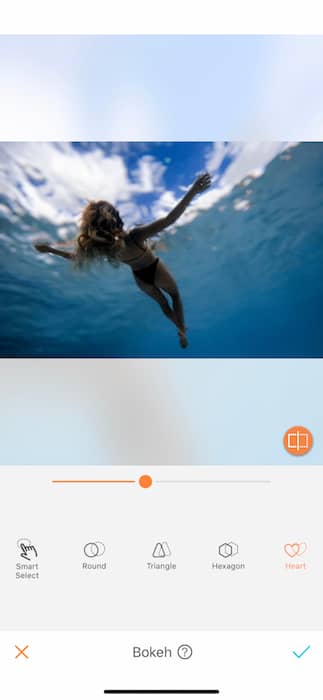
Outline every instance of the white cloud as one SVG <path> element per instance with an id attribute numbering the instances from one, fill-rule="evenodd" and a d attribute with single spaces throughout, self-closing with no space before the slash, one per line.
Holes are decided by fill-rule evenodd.
<path id="1" fill-rule="evenodd" d="M 133 200 L 133 196 L 140 193 L 148 193 L 160 189 L 164 166 L 157 162 L 150 156 L 144 156 L 139 159 L 137 168 L 130 178 L 125 161 L 121 155 L 115 154 L 106 157 L 102 149 L 96 148 L 80 153 L 68 143 L 59 144 L 43 143 L 9 143 L 0 145 L 0 190 L 16 208 L 27 211 L 37 218 L 44 218 L 57 225 L 73 222 L 88 199 L 106 199 L 116 204 L 123 203 L 123 213 L 127 212 L 131 219 L 141 218 L 140 209 Z M 37 187 L 30 181 L 30 177 L 37 180 Z"/>
<path id="2" fill-rule="evenodd" d="M 235 143 L 214 143 L 212 148 L 207 156 L 206 163 L 206 169 L 211 173 L 217 172 L 222 162 L 227 155 L 234 157 L 240 151 L 241 144 L 237 142 Z"/>
<path id="3" fill-rule="evenodd" d="M 171 209 L 174 208 L 177 203 L 178 199 L 172 191 L 168 190 L 164 190 L 160 196 L 155 202 L 152 209 L 152 214 L 155 219 L 161 218 L 168 214 Z"/>
<path id="4" fill-rule="evenodd" d="M 132 192 L 149 193 L 161 188 L 161 182 L 163 174 L 166 170 L 165 166 L 158 162 L 150 155 L 147 155 L 140 158 L 137 170 L 134 172 L 138 179 L 138 184 L 132 186 Z"/>
<path id="5" fill-rule="evenodd" d="M 206 164 L 206 169 L 213 173 L 221 164 L 225 157 L 230 157 L 232 160 L 221 179 L 221 184 L 231 186 L 236 184 L 242 180 L 247 175 L 252 175 L 257 176 L 262 174 L 267 164 L 271 161 L 286 147 L 285 143 L 270 142 L 250 143 L 242 143 L 236 142 L 232 144 L 214 144 L 212 152 L 209 155 Z"/>

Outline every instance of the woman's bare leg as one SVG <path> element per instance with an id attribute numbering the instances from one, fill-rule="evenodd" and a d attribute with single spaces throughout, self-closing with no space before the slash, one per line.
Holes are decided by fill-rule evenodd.
<path id="1" fill-rule="evenodd" d="M 173 309 L 176 319 L 176 324 L 179 330 L 180 342 L 183 348 L 187 346 L 186 331 L 185 326 L 183 305 L 179 291 L 176 282 L 164 263 L 160 259 L 156 268 L 155 281 L 155 286 L 162 289 L 171 297 L 173 305 Z"/>
<path id="2" fill-rule="evenodd" d="M 173 310 L 170 306 L 167 299 L 160 289 L 155 286 L 145 282 L 135 277 L 136 284 L 141 290 L 157 302 L 165 315 L 176 325 L 178 325 L 176 316 Z"/>

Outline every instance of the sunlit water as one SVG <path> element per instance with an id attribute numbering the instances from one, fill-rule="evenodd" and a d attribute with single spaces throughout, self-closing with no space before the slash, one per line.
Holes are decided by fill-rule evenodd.
<path id="1" fill-rule="evenodd" d="M 179 347 L 175 328 L 162 314 L 157 305 L 136 288 L 130 269 L 125 266 L 115 269 L 105 263 L 82 273 L 64 260 L 51 257 L 50 264 L 32 249 L 31 236 L 46 232 L 43 223 L 26 214 L 16 216 L 11 203 L 0 198 L 0 290 L 1 356 L 94 357 L 320 357 L 323 353 L 322 313 L 323 309 L 323 144 L 301 144 L 286 155 L 278 156 L 267 168 L 263 176 L 240 185 L 211 209 L 202 213 L 190 224 L 178 228 L 175 234 L 162 236 L 158 254 L 167 264 L 178 282 L 184 302 L 189 343 L 185 351 Z M 48 223 L 46 231 L 55 241 L 55 228 Z"/>

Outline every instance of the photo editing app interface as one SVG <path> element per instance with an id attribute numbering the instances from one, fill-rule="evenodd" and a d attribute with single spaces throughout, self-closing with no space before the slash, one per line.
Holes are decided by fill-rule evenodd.
<path id="1" fill-rule="evenodd" d="M 147 142 L 12 142 L 0 144 L 0 191 L 1 305 L 0 309 L 1 435 L 0 507 L 2 539 L 0 617 L 1 696 L 7 700 L 97 699 L 106 695 L 218 695 L 226 700 L 317 699 L 322 698 L 323 614 L 321 602 L 323 575 L 322 525 L 323 435 L 321 421 L 323 276 L 323 143 Z"/>

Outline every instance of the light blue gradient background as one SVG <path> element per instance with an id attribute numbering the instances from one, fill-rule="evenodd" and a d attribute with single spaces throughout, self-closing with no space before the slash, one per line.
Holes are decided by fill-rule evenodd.
<path id="1" fill-rule="evenodd" d="M 235 140 L 318 140 L 323 138 L 323 93 L 321 89 L 323 66 L 323 37 L 235 36 L 134 36 L 89 37 L 67 36 L 31 36 L 8 37 L 0 37 L 0 139 L 5 140 Z"/>
<path id="2" fill-rule="evenodd" d="M 1 464 L 225 464 L 269 464 L 302 465 L 323 463 L 321 404 L 323 384 L 322 360 L 262 361 L 216 360 L 121 361 L 111 360 L 2 360 L 0 366 Z M 129 37 L 0 37 L 0 139 L 5 140 L 220 140 L 318 140 L 323 138 L 323 37 Z M 281 440 L 286 427 L 301 423 L 312 429 L 315 443 L 311 454 L 297 460 L 284 451 Z"/>
<path id="3" fill-rule="evenodd" d="M 0 400 L 1 426 L 1 464 L 79 464 L 152 465 L 156 464 L 247 465 L 292 465 L 323 464 L 321 390 L 323 369 L 322 360 L 14 360 L 1 360 L 2 389 Z M 304 425 L 312 430 L 315 444 L 307 456 L 296 458 L 285 452 L 282 441 L 285 430 L 294 425 Z"/>

